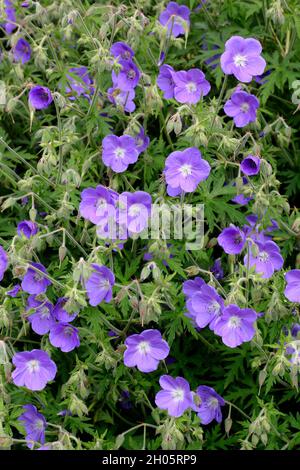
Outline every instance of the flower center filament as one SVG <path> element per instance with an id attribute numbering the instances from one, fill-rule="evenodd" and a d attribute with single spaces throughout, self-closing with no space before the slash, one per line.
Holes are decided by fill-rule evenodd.
<path id="1" fill-rule="evenodd" d="M 236 54 L 233 59 L 235 66 L 239 67 L 243 67 L 247 64 L 247 60 L 246 56 L 240 55 L 242 54 Z"/>
<path id="2" fill-rule="evenodd" d="M 269 255 L 268 253 L 264 251 L 265 252 L 261 252 L 258 257 L 259 259 L 259 261 L 263 262 L 267 262 L 269 259 Z"/>
<path id="3" fill-rule="evenodd" d="M 184 390 L 180 388 L 176 388 L 176 389 L 172 391 L 172 397 L 175 401 L 180 402 L 184 400 Z"/>
<path id="4" fill-rule="evenodd" d="M 150 352 L 151 348 L 149 342 L 145 341 L 141 341 L 138 346 L 138 350 L 140 354 L 144 354 L 144 355 Z"/>
<path id="5" fill-rule="evenodd" d="M 34 373 L 32 372 L 37 372 L 39 369 L 40 365 L 38 360 L 32 360 L 28 362 L 27 367 L 29 371 L 29 372 Z"/>
<path id="6" fill-rule="evenodd" d="M 192 169 L 191 165 L 187 164 L 185 164 L 181 166 L 180 171 L 183 177 L 186 177 L 192 174 Z"/>
<path id="7" fill-rule="evenodd" d="M 188 82 L 186 86 L 187 91 L 191 93 L 192 93 L 196 92 L 197 88 L 196 84 L 193 82 Z"/>
<path id="8" fill-rule="evenodd" d="M 237 316 L 232 316 L 229 321 L 229 326 L 233 328 L 238 328 L 240 326 L 241 322 L 241 318 L 240 318 Z"/>
<path id="9" fill-rule="evenodd" d="M 117 147 L 115 151 L 115 153 L 114 151 L 116 157 L 121 159 L 124 158 L 125 152 L 125 150 L 123 148 L 119 147 Z"/>
<path id="10" fill-rule="evenodd" d="M 249 108 L 249 104 L 247 103 L 243 103 L 240 108 L 242 112 L 246 113 L 247 111 L 248 113 Z"/>

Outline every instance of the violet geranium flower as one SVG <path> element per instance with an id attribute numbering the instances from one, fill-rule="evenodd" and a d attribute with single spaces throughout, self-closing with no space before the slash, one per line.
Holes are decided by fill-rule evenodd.
<path id="1" fill-rule="evenodd" d="M 262 47 L 259 41 L 253 38 L 243 38 L 239 36 L 232 36 L 225 44 L 225 51 L 221 57 L 221 67 L 224 73 L 228 75 L 233 74 L 240 82 L 249 83 L 254 76 L 263 74 L 266 66 L 265 60 L 261 57 Z"/>
<path id="2" fill-rule="evenodd" d="M 112 78 L 114 87 L 119 88 L 124 91 L 128 91 L 134 89 L 137 85 L 139 81 L 140 77 L 140 72 L 138 68 L 133 61 L 124 60 L 120 60 L 119 63 L 121 65 L 121 69 L 116 73 L 113 69 L 112 74 Z"/>
<path id="3" fill-rule="evenodd" d="M 16 13 L 15 9 L 11 0 L 4 0 L 4 6 L 5 6 L 4 10 L 6 21 L 4 24 L 4 28 L 7 34 L 11 34 L 17 27 L 16 22 Z"/>
<path id="4" fill-rule="evenodd" d="M 50 284 L 51 286 L 51 281 L 41 274 L 43 273 L 47 274 L 46 268 L 42 264 L 31 262 L 28 268 L 26 273 L 23 278 L 21 285 L 24 291 L 30 294 L 40 294 L 45 292 Z M 39 271 L 35 270 L 34 268 L 38 269 Z"/>
<path id="5" fill-rule="evenodd" d="M 159 70 L 159 74 L 157 78 L 157 86 L 163 91 L 165 100 L 166 99 L 170 99 L 174 98 L 174 86 L 175 86 L 173 78 L 173 73 L 175 73 L 174 68 L 167 64 L 165 64 L 161 66 Z"/>
<path id="6" fill-rule="evenodd" d="M 214 330 L 215 325 L 217 324 L 221 316 L 224 305 L 223 299 L 219 295 L 215 289 L 211 286 L 204 284 L 198 293 L 194 294 L 187 302 L 186 305 L 191 318 L 193 319 L 195 323 L 199 328 L 203 328 L 209 325 L 211 330 Z"/>
<path id="7" fill-rule="evenodd" d="M 131 60 L 134 55 L 134 51 L 131 49 L 129 45 L 123 42 L 117 42 L 111 45 L 110 51 L 111 55 L 119 60 Z"/>
<path id="8" fill-rule="evenodd" d="M 256 120 L 256 116 L 257 110 L 259 106 L 259 100 L 255 96 L 244 91 L 235 91 L 231 96 L 229 100 L 225 103 L 224 108 L 225 112 L 228 116 L 233 117 L 236 127 L 240 128 L 245 126 L 251 122 L 253 122 Z"/>
<path id="9" fill-rule="evenodd" d="M 4 274 L 7 269 L 8 265 L 8 258 L 7 254 L 1 245 L 0 246 L 0 281 L 2 281 Z"/>
<path id="10" fill-rule="evenodd" d="M 259 173 L 260 169 L 260 164 L 261 162 L 259 156 L 249 155 L 245 158 L 244 158 L 240 165 L 241 170 L 245 175 L 250 176 L 256 175 Z"/>
<path id="11" fill-rule="evenodd" d="M 112 288 L 115 282 L 115 277 L 111 270 L 104 266 L 100 266 L 97 264 L 92 264 L 93 272 L 90 276 L 88 280 L 86 281 L 85 286 L 89 300 L 90 306 L 96 306 L 103 301 L 110 302 L 112 298 Z"/>
<path id="12" fill-rule="evenodd" d="M 245 245 L 246 241 L 246 236 L 244 232 L 239 228 L 231 224 L 229 227 L 224 229 L 218 237 L 218 243 L 224 250 L 228 254 L 240 254 L 243 249 Z"/>
<path id="13" fill-rule="evenodd" d="M 25 220 L 21 222 L 20 222 L 17 227 L 17 232 L 20 237 L 23 235 L 28 239 L 29 239 L 33 236 L 38 232 L 38 227 L 36 223 L 30 220 Z"/>
<path id="14" fill-rule="evenodd" d="M 212 388 L 208 386 L 202 385 L 197 388 L 196 394 L 200 398 L 201 402 L 197 411 L 198 416 L 201 420 L 201 424 L 207 425 L 215 419 L 219 424 L 222 420 L 222 415 L 221 406 L 225 405 L 224 399 Z"/>
<path id="15" fill-rule="evenodd" d="M 270 240 L 260 242 L 256 241 L 254 246 L 250 248 L 249 253 L 245 255 L 244 260 L 245 266 L 255 267 L 255 271 L 260 274 L 263 279 L 268 279 L 273 275 L 276 270 L 280 270 L 282 268 L 284 261 L 280 253 L 280 249 L 276 243 Z"/>
<path id="16" fill-rule="evenodd" d="M 245 342 L 250 341 L 254 337 L 255 333 L 254 323 L 257 318 L 257 313 L 253 310 L 248 308 L 244 309 L 240 309 L 237 305 L 231 304 L 224 308 L 222 315 L 214 328 L 214 333 L 222 337 L 222 340 L 225 345 L 229 347 L 234 348 Z"/>
<path id="17" fill-rule="evenodd" d="M 196 104 L 202 97 L 207 95 L 210 91 L 211 87 L 209 83 L 205 78 L 205 74 L 199 69 L 191 69 L 188 71 L 183 71 L 173 72 L 174 90 L 174 98 L 180 103 Z"/>
<path id="18" fill-rule="evenodd" d="M 68 323 L 74 320 L 78 314 L 78 312 L 69 313 L 66 309 L 65 311 L 64 307 L 68 300 L 68 299 L 64 297 L 58 299 L 56 304 L 53 308 L 53 314 L 57 321 L 65 323 Z"/>
<path id="19" fill-rule="evenodd" d="M 93 81 L 89 75 L 87 67 L 82 66 L 80 67 L 75 67 L 68 69 L 68 74 L 65 76 L 68 80 L 68 85 L 65 89 L 65 93 L 69 94 L 69 99 L 74 100 L 78 97 L 82 95 L 89 98 L 93 88 L 92 89 Z"/>
<path id="20" fill-rule="evenodd" d="M 6 292 L 6 295 L 11 296 L 9 297 L 15 298 L 18 294 L 21 289 L 21 286 L 18 284 L 13 287 L 13 288 Z"/>
<path id="21" fill-rule="evenodd" d="M 125 112 L 129 112 L 130 113 L 134 111 L 136 107 L 136 106 L 133 100 L 135 97 L 135 93 L 134 89 L 133 89 L 126 91 L 116 87 L 112 87 L 107 90 L 107 96 L 110 102 L 117 106 L 122 107 Z"/>
<path id="22" fill-rule="evenodd" d="M 150 143 L 150 139 L 146 134 L 145 136 L 145 131 L 143 127 L 141 127 L 139 131 L 139 133 L 134 136 L 137 150 L 140 153 L 144 152 L 148 147 Z"/>
<path id="23" fill-rule="evenodd" d="M 46 420 L 42 414 L 38 412 L 36 406 L 29 404 L 23 406 L 24 412 L 20 415 L 18 419 L 23 425 L 25 429 L 26 433 L 25 438 L 27 442 L 27 446 L 31 449 L 33 449 L 35 443 L 45 444 L 45 430 L 47 426 Z"/>
<path id="24" fill-rule="evenodd" d="M 42 350 L 34 349 L 35 350 L 16 353 L 13 357 L 12 361 L 16 368 L 12 373 L 12 378 L 15 385 L 20 386 L 25 386 L 28 390 L 38 391 L 44 389 L 47 383 L 53 380 L 57 372 L 57 368 L 54 362 L 50 358 L 47 352 Z"/>
<path id="25" fill-rule="evenodd" d="M 290 271 L 285 274 L 285 279 L 287 283 L 284 293 L 285 297 L 292 302 L 295 302 L 300 303 L 300 271 L 299 269 L 295 269 Z"/>
<path id="26" fill-rule="evenodd" d="M 203 286 L 207 284 L 205 282 L 202 278 L 198 277 L 196 277 L 192 280 L 188 280 L 183 283 L 183 292 L 187 300 L 193 297 L 195 294 L 200 293 Z"/>
<path id="27" fill-rule="evenodd" d="M 134 334 L 130 336 L 124 341 L 127 348 L 124 353 L 124 364 L 128 367 L 132 367 L 136 366 L 141 372 L 148 373 L 158 369 L 159 361 L 164 359 L 168 356 L 170 349 L 168 343 L 162 339 L 161 333 L 157 330 L 153 329 L 145 330 L 140 334 Z"/>
<path id="28" fill-rule="evenodd" d="M 114 191 L 99 184 L 96 188 L 87 188 L 82 191 L 81 196 L 81 201 L 79 207 L 80 215 L 94 224 L 99 224 L 100 222 L 107 221 L 109 216 L 113 217 L 115 212 L 115 208 L 116 202 L 118 198 L 118 194 Z"/>
<path id="29" fill-rule="evenodd" d="M 184 192 L 194 192 L 200 182 L 208 178 L 211 169 L 209 164 L 206 160 L 202 159 L 202 153 L 195 147 L 185 149 L 184 151 L 174 151 L 168 156 L 165 162 L 165 168 L 164 172 L 167 185 L 167 193 L 171 196 L 177 196 Z"/>
<path id="30" fill-rule="evenodd" d="M 13 52 L 14 60 L 17 61 L 21 61 L 22 65 L 26 63 L 30 60 L 31 56 L 31 48 L 29 43 L 23 38 L 19 38 L 15 46 L 14 47 Z"/>
<path id="31" fill-rule="evenodd" d="M 159 21 L 162 25 L 167 27 L 168 33 L 175 38 L 181 35 L 184 35 L 186 30 L 189 28 L 190 22 L 189 18 L 190 14 L 190 10 L 187 6 L 183 5 L 179 5 L 175 2 L 171 1 L 168 4 L 165 10 L 161 13 L 159 17 Z"/>
<path id="32" fill-rule="evenodd" d="M 52 345 L 58 348 L 63 352 L 69 352 L 76 348 L 80 346 L 80 341 L 78 331 L 76 327 L 67 323 L 60 322 L 52 326 L 50 330 L 49 336 L 49 340 Z"/>
<path id="33" fill-rule="evenodd" d="M 30 295 L 28 298 L 26 310 L 30 310 L 34 309 L 34 312 L 27 317 L 28 321 L 29 321 L 34 332 L 40 335 L 43 335 L 49 332 L 50 328 L 55 324 L 55 318 L 53 314 L 53 307 L 51 303 L 47 300 L 41 301 L 37 299 L 35 295 Z"/>
<path id="34" fill-rule="evenodd" d="M 104 165 L 110 168 L 117 173 L 120 173 L 128 169 L 129 164 L 135 163 L 137 161 L 139 153 L 136 147 L 135 139 L 128 135 L 123 135 L 119 137 L 114 135 L 108 135 L 103 139 L 102 144 L 103 150 L 102 154 L 102 158 Z"/>
<path id="35" fill-rule="evenodd" d="M 150 216 L 151 212 L 151 208 L 152 200 L 151 196 L 147 192 L 141 191 L 137 191 L 133 193 L 125 192 L 120 195 L 119 202 L 119 209 L 118 222 L 127 230 L 130 235 L 137 234 L 141 232 L 148 227 L 148 220 Z"/>
<path id="36" fill-rule="evenodd" d="M 47 87 L 41 86 L 35 86 L 30 90 L 29 95 L 29 102 L 32 108 L 39 110 L 47 108 L 52 102 L 53 100 L 53 96 L 52 98 L 51 92 Z"/>
<path id="37" fill-rule="evenodd" d="M 167 410 L 169 416 L 175 417 L 179 417 L 189 408 L 194 408 L 193 395 L 190 389 L 190 385 L 184 378 L 180 377 L 173 378 L 172 376 L 164 375 L 159 378 L 159 383 L 162 389 L 156 394 L 155 401 L 157 407 L 163 410 Z"/>

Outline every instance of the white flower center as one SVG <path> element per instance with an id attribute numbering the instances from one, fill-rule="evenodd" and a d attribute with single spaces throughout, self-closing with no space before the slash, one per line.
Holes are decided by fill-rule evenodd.
<path id="1" fill-rule="evenodd" d="M 32 360 L 28 362 L 27 367 L 30 373 L 37 372 L 39 370 L 40 364 L 38 360 Z"/>
<path id="2" fill-rule="evenodd" d="M 180 388 L 177 388 L 171 392 L 172 396 L 172 397 L 174 400 L 175 401 L 180 402 L 184 400 L 184 390 Z"/>
<path id="3" fill-rule="evenodd" d="M 192 174 L 192 166 L 188 164 L 185 164 L 181 166 L 180 171 L 183 177 L 186 177 Z"/>
<path id="4" fill-rule="evenodd" d="M 211 313 L 219 314 L 221 308 L 219 303 L 217 301 L 213 301 L 208 307 L 208 312 Z"/>
<path id="5" fill-rule="evenodd" d="M 139 215 L 143 208 L 143 205 L 136 203 L 138 204 L 134 204 L 129 208 L 129 212 L 128 210 L 130 216 L 134 216 Z"/>
<path id="6" fill-rule="evenodd" d="M 237 316 L 232 316 L 229 321 L 229 326 L 232 328 L 238 328 L 240 326 L 241 322 L 241 318 Z"/>
<path id="7" fill-rule="evenodd" d="M 40 419 L 37 419 L 34 424 L 34 428 L 37 430 L 43 430 L 44 426 L 44 422 Z"/>
<path id="8" fill-rule="evenodd" d="M 189 82 L 186 84 L 186 88 L 188 92 L 192 93 L 196 92 L 197 88 L 196 83 L 194 82 Z"/>
<path id="9" fill-rule="evenodd" d="M 117 147 L 114 152 L 114 153 L 116 157 L 121 159 L 124 158 L 125 152 L 125 150 L 123 148 L 119 147 Z"/>
<path id="10" fill-rule="evenodd" d="M 243 67 L 247 64 L 247 60 L 246 56 L 240 55 L 242 54 L 236 54 L 233 59 L 235 66 L 239 67 Z"/>
<path id="11" fill-rule="evenodd" d="M 138 346 L 138 350 L 140 354 L 145 354 L 149 353 L 151 349 L 150 345 L 148 341 L 141 341 Z"/>
<path id="12" fill-rule="evenodd" d="M 247 103 L 243 103 L 240 108 L 242 112 L 247 112 L 249 109 L 249 104 Z"/>
<path id="13" fill-rule="evenodd" d="M 208 406 L 213 409 L 214 409 L 218 408 L 219 404 L 217 398 L 213 397 L 211 397 L 208 401 Z"/>
<path id="14" fill-rule="evenodd" d="M 265 251 L 261 252 L 258 256 L 259 260 L 262 262 L 267 262 L 269 259 L 269 254 L 266 252 Z"/>
<path id="15" fill-rule="evenodd" d="M 49 318 L 50 314 L 50 310 L 45 306 L 45 307 L 40 308 L 40 315 L 43 319 L 45 318 Z"/>

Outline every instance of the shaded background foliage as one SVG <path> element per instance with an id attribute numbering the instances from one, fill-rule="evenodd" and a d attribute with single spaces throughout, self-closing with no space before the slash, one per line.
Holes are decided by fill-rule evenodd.
<path id="1" fill-rule="evenodd" d="M 17 6 L 21 28 L 19 34 L 26 35 L 33 49 L 31 61 L 25 66 L 12 62 L 9 53 L 13 40 L 1 33 L 2 59 L 0 73 L 6 87 L 7 103 L 1 106 L 0 148 L 1 194 L 1 244 L 11 251 L 13 270 L 2 283 L 0 317 L 1 335 L 10 356 L 16 351 L 40 347 L 50 352 L 59 369 L 55 382 L 37 394 L 10 384 L 10 363 L 3 360 L 0 406 L 0 426 L 3 447 L 13 445 L 12 440 L 22 436 L 22 428 L 17 420 L 24 403 L 34 403 L 52 425 L 47 440 L 55 442 L 58 448 L 113 449 L 121 446 L 131 449 L 147 448 L 226 449 L 248 448 L 271 449 L 297 449 L 300 441 L 299 401 L 297 376 L 281 358 L 286 337 L 282 331 L 283 326 L 288 328 L 299 319 L 299 311 L 283 297 L 284 277 L 280 271 L 268 283 L 257 280 L 250 285 L 249 306 L 266 314 L 258 322 L 259 332 L 254 340 L 231 351 L 209 330 L 198 333 L 185 316 L 182 281 L 200 272 L 207 281 L 216 282 L 209 272 L 215 258 L 222 256 L 225 278 L 222 282 L 229 299 L 245 304 L 245 290 L 238 280 L 243 274 L 243 268 L 222 253 L 215 240 L 222 228 L 232 223 L 243 225 L 246 215 L 253 211 L 264 216 L 265 227 L 274 217 L 280 225 L 275 237 L 285 259 L 285 270 L 297 267 L 300 226 L 297 210 L 300 182 L 299 111 L 292 99 L 294 81 L 299 80 L 300 26 L 298 1 L 213 1 L 200 5 L 195 1 L 185 2 L 193 10 L 188 38 L 167 42 L 157 18 L 165 3 L 148 1 L 122 2 L 67 2 L 43 1 L 26 11 Z M 205 247 L 197 252 L 186 252 L 181 241 L 172 241 L 171 249 L 163 242 L 147 243 L 158 269 L 157 276 L 141 274 L 147 263 L 143 260 L 145 241 L 128 242 L 124 250 L 114 252 L 115 246 L 98 248 L 95 228 L 78 216 L 80 193 L 84 188 L 101 184 L 109 186 L 120 192 L 133 189 L 147 191 L 155 198 L 164 197 L 165 185 L 161 177 L 165 159 L 171 151 L 197 145 L 213 168 L 210 178 L 201 184 L 195 193 L 187 196 L 187 203 L 205 203 Z M 9 299 L 5 293 L 13 278 L 21 274 L 24 263 L 37 255 L 55 281 L 46 293 L 52 302 L 64 294 L 82 307 L 77 323 L 82 344 L 78 350 L 63 354 L 31 331 L 24 317 L 25 298 Z M 233 129 L 218 100 L 224 77 L 217 61 L 215 69 L 207 61 L 224 50 L 224 42 L 234 34 L 260 39 L 270 73 L 263 84 L 253 82 L 246 88 L 260 99 L 259 119 L 249 129 L 249 137 L 243 140 L 241 132 Z M 214 387 L 229 403 L 224 412 L 225 423 L 201 427 L 197 416 L 186 414 L 175 421 L 154 408 L 154 396 L 158 389 L 158 378 L 166 369 L 173 376 L 185 376 L 194 390 L 201 382 Z M 176 69 L 201 68 L 212 86 L 209 98 L 192 110 L 177 103 L 163 101 L 155 85 L 158 69 L 157 62 L 162 49 L 167 50 L 166 62 Z M 137 109 L 132 115 L 114 107 L 106 98 L 106 91 L 111 85 L 110 45 L 117 40 L 127 41 L 136 52 L 136 62 L 144 75 L 136 92 Z M 149 327 L 158 327 L 169 342 L 174 360 L 149 375 L 124 367 L 122 359 L 126 334 L 141 331 L 141 316 Z M 101 163 L 101 141 L 105 135 L 134 129 L 139 121 L 152 141 L 145 154 L 124 174 L 111 174 Z M 110 265 L 121 288 L 115 289 L 116 302 L 91 309 L 76 281 L 82 265 L 81 258 Z M 243 208 L 229 202 L 242 185 L 234 165 L 246 153 L 260 153 L 274 169 L 254 183 L 255 200 Z M 92 101 L 80 98 L 71 103 L 64 92 L 68 69 L 75 66 L 87 66 L 94 80 L 96 92 Z M 31 114 L 27 101 L 28 90 L 33 84 L 45 85 L 57 92 L 55 102 L 45 111 Z M 39 222 L 43 236 L 31 242 L 14 238 L 18 221 L 28 218 L 28 214 Z M 230 76 L 225 94 L 228 99 L 237 82 Z M 58 416 L 63 409 L 71 410 L 72 416 Z M 118 334 L 109 337 L 110 329 Z"/>

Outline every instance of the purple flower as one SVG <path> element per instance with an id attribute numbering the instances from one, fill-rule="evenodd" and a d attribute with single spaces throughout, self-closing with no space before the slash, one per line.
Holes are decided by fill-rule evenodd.
<path id="1" fill-rule="evenodd" d="M 94 81 L 90 78 L 87 67 L 81 66 L 83 67 L 74 67 L 69 69 L 66 77 L 70 85 L 65 88 L 65 93 L 72 95 L 69 96 L 70 100 L 75 100 L 75 98 L 82 95 L 88 98 L 90 95 L 93 89 L 92 85 Z"/>
<path id="2" fill-rule="evenodd" d="M 29 239 L 33 236 L 38 232 L 38 225 L 30 220 L 25 220 L 21 222 L 20 222 L 17 227 L 17 232 L 20 237 L 23 235 L 28 239 Z"/>
<path id="3" fill-rule="evenodd" d="M 126 91 L 116 87 L 112 87 L 107 90 L 108 96 L 109 101 L 115 105 L 115 106 L 119 106 L 124 109 L 125 112 L 132 112 L 135 110 L 136 106 L 133 100 L 135 97 L 135 93 L 134 89 L 133 89 Z"/>
<path id="4" fill-rule="evenodd" d="M 20 37 L 16 44 L 13 51 L 14 59 L 17 61 L 21 61 L 23 65 L 24 64 L 28 62 L 30 60 L 31 56 L 31 48 L 29 43 L 24 39 Z"/>
<path id="5" fill-rule="evenodd" d="M 164 93 L 164 98 L 166 99 L 170 99 L 174 98 L 174 86 L 175 86 L 173 78 L 174 68 L 169 65 L 165 64 L 161 66 L 159 70 L 159 74 L 157 78 L 157 85 Z"/>
<path id="6" fill-rule="evenodd" d="M 262 278 L 267 279 L 271 277 L 275 271 L 281 269 L 284 261 L 280 253 L 280 249 L 275 242 L 268 240 L 262 242 L 256 241 L 255 245 L 249 250 L 249 257 L 248 254 L 244 257 L 244 262 L 245 266 L 255 267 L 255 270 L 259 275 L 260 273 Z"/>
<path id="7" fill-rule="evenodd" d="M 57 368 L 54 362 L 50 358 L 47 352 L 42 350 L 34 349 L 35 350 L 16 353 L 13 357 L 12 361 L 16 368 L 12 374 L 12 378 L 15 385 L 20 386 L 25 386 L 28 390 L 38 391 L 44 389 L 47 383 L 53 380 L 57 372 Z"/>
<path id="8" fill-rule="evenodd" d="M 49 340 L 52 345 L 58 348 L 63 352 L 69 352 L 78 347 L 79 347 L 80 343 L 78 329 L 68 323 L 61 323 L 56 324 L 51 327 L 49 336 Z"/>
<path id="9" fill-rule="evenodd" d="M 214 275 L 215 278 L 219 280 L 224 278 L 224 273 L 221 262 L 221 258 L 217 258 L 219 259 L 216 259 L 211 269 L 211 271 Z"/>
<path id="10" fill-rule="evenodd" d="M 32 107 L 33 108 L 39 110 L 47 108 L 52 102 L 53 100 L 51 93 L 51 92 L 47 87 L 41 86 L 35 86 L 30 90 L 29 95 L 29 102 Z"/>
<path id="11" fill-rule="evenodd" d="M 164 375 L 159 378 L 159 383 L 162 389 L 162 390 L 157 393 L 155 398 L 155 402 L 158 408 L 165 410 L 167 410 L 169 415 L 173 417 L 179 417 L 189 408 L 194 408 L 193 395 L 190 389 L 190 385 L 184 378 L 180 377 L 173 378 L 172 376 Z"/>
<path id="12" fill-rule="evenodd" d="M 125 410 L 129 410 L 132 408 L 132 404 L 130 400 L 130 395 L 129 391 L 125 390 L 124 389 L 121 393 L 121 396 L 119 400 L 121 408 Z"/>
<path id="13" fill-rule="evenodd" d="M 146 229 L 148 225 L 148 220 L 150 216 L 151 212 L 151 208 L 152 200 L 151 196 L 147 192 L 141 191 L 137 191 L 134 193 L 125 192 L 120 195 L 119 204 L 120 207 L 118 221 L 128 232 L 130 235 L 139 233 Z"/>
<path id="14" fill-rule="evenodd" d="M 219 424 L 222 420 L 222 415 L 221 406 L 225 405 L 224 399 L 212 388 L 208 386 L 203 385 L 198 387 L 196 393 L 201 401 L 198 410 L 198 416 L 200 419 L 202 424 L 207 425 L 215 419 Z"/>
<path id="15" fill-rule="evenodd" d="M 118 71 L 117 75 L 115 71 L 112 71 L 112 78 L 114 87 L 119 88 L 123 91 L 127 91 L 131 90 L 136 87 L 139 81 L 140 77 L 140 73 L 138 68 L 133 61 L 122 60 L 118 61 L 122 68 Z"/>
<path id="16" fill-rule="evenodd" d="M 95 224 L 99 224 L 100 222 L 107 221 L 109 216 L 114 216 L 114 211 L 115 205 L 118 198 L 118 194 L 112 190 L 101 185 L 99 185 L 95 188 L 88 188 L 83 190 L 81 194 L 81 200 L 80 204 L 79 209 L 81 216 Z"/>
<path id="17" fill-rule="evenodd" d="M 34 295 L 28 296 L 27 306 L 26 311 L 33 309 L 36 311 L 29 315 L 28 319 L 34 332 L 40 335 L 43 335 L 49 332 L 50 328 L 55 324 L 55 318 L 53 314 L 53 307 L 51 303 L 47 300 L 40 301 Z"/>
<path id="18" fill-rule="evenodd" d="M 284 294 L 288 300 L 292 302 L 296 302 L 300 303 L 300 271 L 299 269 L 295 269 L 290 271 L 285 274 L 285 279 L 287 283 L 284 293 Z"/>
<path id="19" fill-rule="evenodd" d="M 209 83 L 205 78 L 205 74 L 199 69 L 190 69 L 189 71 L 185 71 L 173 72 L 174 90 L 174 96 L 176 100 L 180 103 L 196 104 L 202 97 L 207 95 L 210 91 L 211 87 Z"/>
<path id="20" fill-rule="evenodd" d="M 256 175 L 259 173 L 260 169 L 260 164 L 261 162 L 259 156 L 249 155 L 245 158 L 244 158 L 240 165 L 241 170 L 245 175 L 249 176 Z"/>
<path id="21" fill-rule="evenodd" d="M 53 314 L 57 321 L 65 323 L 68 323 L 74 320 L 78 314 L 78 312 L 72 313 L 68 313 L 64 308 L 64 307 L 68 300 L 67 298 L 59 298 L 56 304 L 53 309 Z"/>
<path id="22" fill-rule="evenodd" d="M 214 330 L 215 325 L 217 324 L 221 316 L 224 305 L 223 299 L 219 295 L 213 287 L 208 285 L 204 284 L 198 292 L 188 299 L 186 305 L 190 316 L 194 321 L 199 328 L 203 328 L 209 325 L 211 330 Z"/>
<path id="23" fill-rule="evenodd" d="M 16 13 L 13 4 L 10 0 L 4 0 L 4 4 L 5 6 L 4 11 L 6 18 L 7 22 L 5 23 L 4 24 L 4 28 L 7 34 L 10 34 L 16 29 L 17 25 L 13 23 L 16 23 Z"/>
<path id="24" fill-rule="evenodd" d="M 47 273 L 46 268 L 42 265 L 38 263 L 31 262 L 31 263 L 27 270 L 26 274 L 25 274 L 21 284 L 23 290 L 30 294 L 40 294 L 45 292 L 50 284 L 51 286 L 51 281 L 46 278 L 42 273 Z M 42 272 L 37 272 L 34 268 L 35 268 Z"/>
<path id="25" fill-rule="evenodd" d="M 240 128 L 245 126 L 251 122 L 254 122 L 256 119 L 256 113 L 259 106 L 259 101 L 255 96 L 244 91 L 237 91 L 232 94 L 230 99 L 225 103 L 224 110 L 227 115 L 234 118 L 234 122 L 236 127 Z"/>
<path id="26" fill-rule="evenodd" d="M 218 237 L 218 243 L 224 250 L 228 254 L 240 254 L 243 249 L 245 245 L 246 241 L 246 237 L 244 232 L 239 228 L 231 224 L 229 227 L 224 229 Z"/>
<path id="27" fill-rule="evenodd" d="M 167 184 L 167 193 L 171 196 L 177 196 L 183 192 L 191 192 L 195 191 L 199 183 L 204 180 L 207 179 L 210 173 L 210 166 L 208 162 L 202 158 L 201 152 L 194 146 L 183 151 L 176 151 L 171 153 L 167 158 L 165 162 L 165 168 L 164 172 Z"/>
<path id="28" fill-rule="evenodd" d="M 272 69 L 268 70 L 261 75 L 254 76 L 253 78 L 257 84 L 258 83 L 259 85 L 263 85 L 268 82 L 268 79 L 265 78 L 267 77 L 271 74 L 272 70 L 270 70 Z"/>
<path id="29" fill-rule="evenodd" d="M 199 277 L 195 277 L 193 280 L 189 280 L 184 282 L 183 285 L 183 292 L 187 299 L 187 300 L 191 298 L 196 294 L 201 292 L 202 287 L 206 285 L 204 280 L 203 279 Z"/>
<path id="30" fill-rule="evenodd" d="M 223 313 L 217 324 L 215 326 L 214 333 L 222 337 L 223 343 L 229 347 L 233 348 L 243 343 L 250 341 L 254 337 L 255 333 L 254 323 L 257 317 L 256 311 L 248 308 L 240 309 L 237 305 L 231 304 L 224 308 Z"/>
<path id="31" fill-rule="evenodd" d="M 162 339 L 161 333 L 157 330 L 153 329 L 143 331 L 141 334 L 134 334 L 128 337 L 125 341 L 126 349 L 124 353 L 124 364 L 128 367 L 133 367 L 135 366 L 142 372 L 148 373 L 158 369 L 159 361 L 164 359 L 168 356 L 170 349 L 168 343 Z"/>
<path id="32" fill-rule="evenodd" d="M 143 127 L 141 127 L 139 132 L 135 137 L 134 136 L 135 140 L 136 147 L 139 153 L 141 153 L 145 151 L 148 147 L 150 143 L 150 139 L 146 134 L 145 136 L 145 131 Z"/>
<path id="33" fill-rule="evenodd" d="M 254 76 L 263 74 L 266 66 L 266 62 L 260 55 L 262 51 L 262 46 L 258 40 L 251 38 L 243 38 L 239 36 L 232 36 L 225 44 L 225 51 L 221 57 L 221 67 L 224 73 L 229 75 L 233 74 L 238 80 L 245 83 L 249 83 Z"/>
<path id="34" fill-rule="evenodd" d="M 190 22 L 189 18 L 190 14 L 190 10 L 187 6 L 179 5 L 175 2 L 170 1 L 165 10 L 161 13 L 159 17 L 159 21 L 162 25 L 167 27 L 168 33 L 174 37 L 178 37 L 180 35 L 184 35 L 186 30 L 189 28 Z"/>
<path id="35" fill-rule="evenodd" d="M 21 286 L 18 284 L 16 285 L 10 290 L 6 292 L 6 295 L 11 296 L 9 297 L 15 298 L 21 289 Z"/>
<path id="36" fill-rule="evenodd" d="M 85 285 L 90 305 L 95 307 L 103 301 L 110 302 L 112 298 L 112 287 L 115 283 L 115 279 L 114 275 L 110 269 L 104 266 L 100 266 L 96 264 L 92 264 L 93 269 L 94 271 L 86 282 Z"/>
<path id="37" fill-rule="evenodd" d="M 134 55 L 134 51 L 127 44 L 123 42 L 115 42 L 111 47 L 110 52 L 112 56 L 120 60 L 131 60 Z"/>
<path id="38" fill-rule="evenodd" d="M 21 414 L 18 419 L 23 425 L 25 429 L 26 433 L 26 437 L 27 445 L 30 449 L 33 449 L 36 442 L 43 444 L 45 443 L 45 430 L 47 426 L 46 420 L 42 414 L 38 412 L 36 406 L 29 404 L 23 406 L 24 413 Z"/>
<path id="39" fill-rule="evenodd" d="M 108 135 L 103 139 L 102 144 L 103 150 L 102 154 L 102 158 L 104 165 L 110 168 L 117 173 L 120 173 L 128 169 L 129 164 L 134 163 L 137 161 L 139 153 L 136 146 L 134 138 L 128 135 L 124 135 L 120 137 L 113 135 Z"/>
<path id="40" fill-rule="evenodd" d="M 2 281 L 4 274 L 7 269 L 8 265 L 8 258 L 7 254 L 1 245 L 0 246 L 0 281 Z"/>

